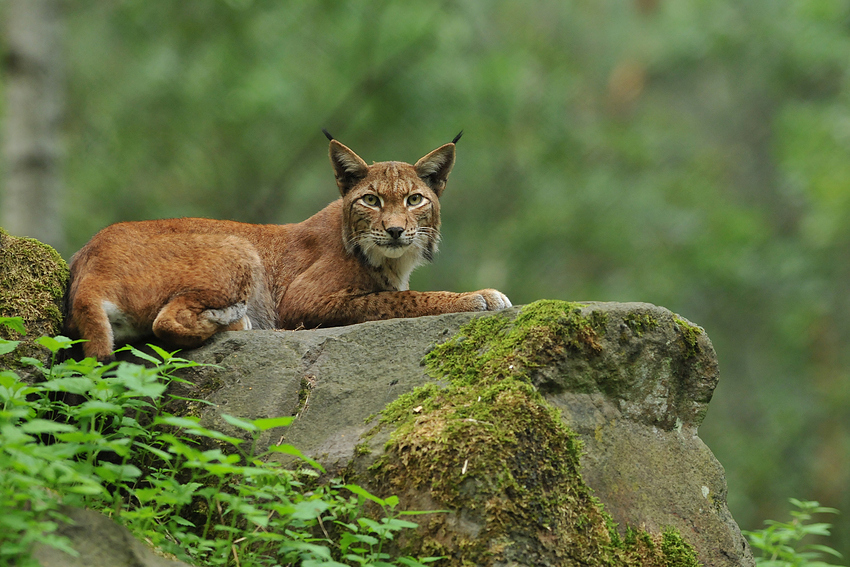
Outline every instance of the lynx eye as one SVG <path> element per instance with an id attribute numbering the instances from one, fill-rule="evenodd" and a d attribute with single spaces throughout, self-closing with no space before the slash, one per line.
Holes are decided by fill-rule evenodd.
<path id="1" fill-rule="evenodd" d="M 418 206 L 424 202 L 424 197 L 420 194 L 413 194 L 407 197 L 407 206 Z"/>
<path id="2" fill-rule="evenodd" d="M 378 196 L 374 194 L 367 194 L 360 198 L 364 204 L 371 207 L 376 207 L 380 206 L 380 200 Z"/>

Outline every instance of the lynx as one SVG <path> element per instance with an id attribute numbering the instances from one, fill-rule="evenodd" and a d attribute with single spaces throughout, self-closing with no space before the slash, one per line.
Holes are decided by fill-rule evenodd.
<path id="1" fill-rule="evenodd" d="M 497 310 L 512 306 L 507 296 L 491 288 L 468 293 L 408 291 L 410 272 L 433 259 L 440 239 L 440 199 L 455 161 L 456 138 L 412 164 L 391 161 L 369 164 L 325 131 L 330 142 L 329 155 L 341 197 L 307 220 L 296 224 L 263 225 L 199 218 L 185 218 L 115 223 L 98 232 L 71 260 L 66 334 L 84 339 L 84 355 L 110 361 L 115 346 L 152 335 L 179 348 L 195 348 L 217 332 L 228 330 L 269 329 L 295 329 L 340 326 L 376 320 L 457 312 Z"/>

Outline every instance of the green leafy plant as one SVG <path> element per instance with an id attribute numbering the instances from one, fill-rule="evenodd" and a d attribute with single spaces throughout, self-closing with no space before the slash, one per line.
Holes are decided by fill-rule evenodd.
<path id="1" fill-rule="evenodd" d="M 319 484 L 315 478 L 325 470 L 290 444 L 275 445 L 257 454 L 258 437 L 268 429 L 290 425 L 292 417 L 249 420 L 222 414 L 222 419 L 245 434 L 247 441 L 202 426 L 197 418 L 173 416 L 163 411 L 168 383 L 179 379 L 174 372 L 197 364 L 151 345 L 154 355 L 126 347 L 149 366 L 120 361 L 103 365 L 92 359 L 56 363 L 56 354 L 76 342 L 63 337 L 41 337 L 37 342 L 53 353 L 52 364 L 22 356 L 21 362 L 39 369 L 45 380 L 27 385 L 14 371 L 0 371 L 0 509 L 0 565 L 36 566 L 29 554 L 34 542 L 42 542 L 76 555 L 68 540 L 55 534 L 63 520 L 62 506 L 85 506 L 107 512 L 137 535 L 184 560 L 200 565 L 249 566 L 298 564 L 305 566 L 423 566 L 437 558 L 390 557 L 385 545 L 400 532 L 418 525 L 400 518 L 417 512 L 396 511 L 398 497 L 378 498 L 361 487 L 336 480 Z M 267 459 L 276 452 L 299 458 L 305 466 L 293 471 Z M 20 318 L 0 318 L 0 323 L 23 333 Z M 0 339 L 0 354 L 12 352 L 18 342 Z M 379 510 L 382 514 L 367 514 L 366 503 Z M 70 394 L 75 403 L 64 400 Z"/>
<path id="2" fill-rule="evenodd" d="M 767 527 L 761 530 L 744 532 L 752 547 L 762 551 L 762 556 L 756 558 L 756 564 L 765 567 L 828 567 L 835 565 L 821 560 L 825 556 L 841 558 L 840 553 L 828 546 L 810 543 L 802 544 L 802 540 L 809 536 L 830 536 L 831 523 L 811 523 L 814 514 L 830 513 L 837 514 L 839 510 L 821 506 L 817 501 L 803 501 L 791 498 L 790 503 L 798 509 L 789 511 L 792 518 L 790 522 L 766 521 Z"/>
<path id="3" fill-rule="evenodd" d="M 416 529 L 418 524 L 400 519 L 401 516 L 416 515 L 431 512 L 405 511 L 394 512 L 399 502 L 398 497 L 392 496 L 382 499 L 373 495 L 358 485 L 346 484 L 343 488 L 359 497 L 358 504 L 362 505 L 367 500 L 377 504 L 383 512 L 383 516 L 379 521 L 363 516 L 351 518 L 348 522 L 338 520 L 336 523 L 346 529 L 340 539 L 340 547 L 344 558 L 362 565 L 385 565 L 390 556 L 382 550 L 385 542 L 393 539 L 395 534 L 405 529 Z M 398 558 L 399 565 L 415 566 L 439 560 L 439 557 L 430 557 L 415 561 L 408 557 Z"/>

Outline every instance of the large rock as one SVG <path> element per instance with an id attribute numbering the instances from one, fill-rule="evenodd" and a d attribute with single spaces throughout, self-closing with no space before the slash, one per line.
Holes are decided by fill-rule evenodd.
<path id="1" fill-rule="evenodd" d="M 641 562 L 640 554 L 674 547 L 666 537 L 677 533 L 695 548 L 703 565 L 734 566 L 754 564 L 750 551 L 726 506 L 724 470 L 696 434 L 717 382 L 717 362 L 710 341 L 701 329 L 665 309 L 646 304 L 587 303 L 575 304 L 547 301 L 493 315 L 459 314 L 388 321 L 314 331 L 263 331 L 222 333 L 185 357 L 219 366 L 194 368 L 185 373 L 195 386 L 172 385 L 176 394 L 213 401 L 217 406 L 183 404 L 173 410 L 200 415 L 204 424 L 237 436 L 241 434 L 219 417 L 221 412 L 248 419 L 289 415 L 299 416 L 290 427 L 266 432 L 259 447 L 285 440 L 333 470 L 344 470 L 380 494 L 398 493 L 413 508 L 451 510 L 422 524 L 419 543 L 406 542 L 414 552 L 449 555 L 454 563 L 563 565 L 601 563 L 603 555 L 616 564 L 690 564 L 667 556 Z M 632 528 L 647 532 L 625 556 L 609 551 L 622 542 L 598 508 L 586 483 L 616 523 L 623 541 L 634 543 Z M 576 434 L 584 448 L 580 453 L 573 441 Z"/>
<path id="2" fill-rule="evenodd" d="M 60 522 L 55 534 L 68 538 L 71 547 L 78 552 L 78 556 L 72 556 L 64 551 L 45 544 L 37 544 L 32 554 L 42 567 L 190 567 L 186 563 L 165 556 L 137 539 L 125 528 L 101 513 L 92 510 L 63 506 L 60 512 L 71 520 L 67 523 Z"/>

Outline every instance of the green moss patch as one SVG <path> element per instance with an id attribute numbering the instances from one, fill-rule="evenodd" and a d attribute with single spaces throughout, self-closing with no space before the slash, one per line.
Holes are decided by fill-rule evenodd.
<path id="1" fill-rule="evenodd" d="M 645 332 L 652 330 L 658 327 L 658 322 L 655 316 L 648 313 L 629 313 L 624 318 L 624 322 L 631 331 L 638 337 L 642 337 Z"/>
<path id="2" fill-rule="evenodd" d="M 0 228 L 0 313 L 2 317 L 22 317 L 29 338 L 20 345 L 14 356 L 6 355 L 0 358 L 0 367 L 20 366 L 18 360 L 21 356 L 44 358 L 46 350 L 30 341 L 43 335 L 54 336 L 61 331 L 63 317 L 61 307 L 69 273 L 67 264 L 53 248 L 34 239 L 13 237 Z M 18 340 L 22 338 L 18 333 L 0 326 L 0 338 Z"/>
<path id="3" fill-rule="evenodd" d="M 598 339 L 605 333 L 605 314 L 593 311 L 588 317 L 581 314 L 585 305 L 553 300 L 542 300 L 525 307 L 514 320 L 498 315 L 473 320 L 448 341 L 434 348 L 424 359 L 431 377 L 449 379 L 456 383 L 480 383 L 482 379 L 499 379 L 512 376 L 527 378 L 529 369 L 545 365 L 568 350 L 591 355 L 602 350 Z"/>
<path id="4" fill-rule="evenodd" d="M 701 328 L 688 322 L 680 317 L 675 317 L 675 322 L 681 333 L 686 354 L 686 358 L 693 358 L 700 352 L 700 348 L 698 340 L 703 331 Z"/>
<path id="5" fill-rule="evenodd" d="M 693 549 L 675 532 L 652 534 L 629 530 L 623 539 L 580 476 L 581 443 L 563 423 L 558 411 L 546 402 L 529 380 L 529 370 L 544 363 L 553 351 L 572 350 L 591 356 L 602 348 L 598 340 L 606 322 L 595 315 L 584 316 L 581 304 L 544 300 L 525 307 L 513 321 L 501 314 L 474 319 L 445 343 L 435 347 L 424 359 L 428 373 L 448 385 L 429 384 L 400 398 L 386 408 L 377 427 L 394 429 L 383 456 L 372 467 L 377 487 L 405 498 L 414 507 L 423 507 L 423 502 L 452 511 L 424 521 L 414 541 L 403 542 L 410 554 L 446 556 L 446 565 L 589 565 L 698 566 Z"/>

